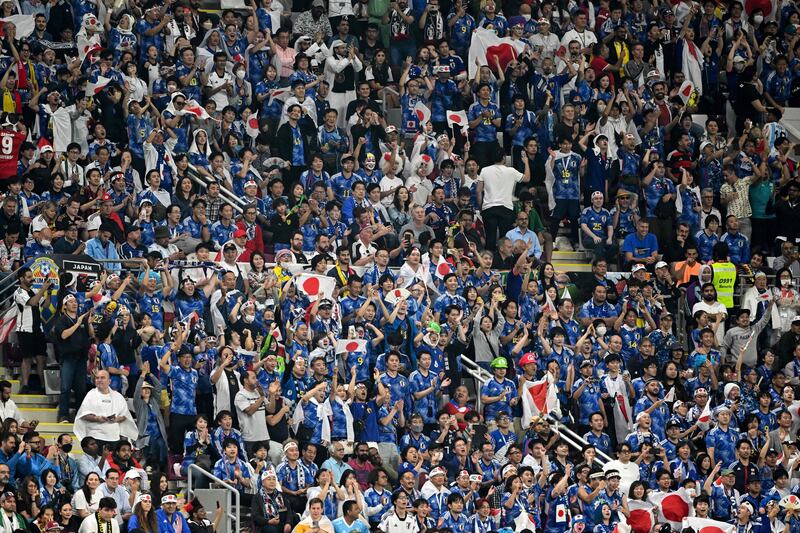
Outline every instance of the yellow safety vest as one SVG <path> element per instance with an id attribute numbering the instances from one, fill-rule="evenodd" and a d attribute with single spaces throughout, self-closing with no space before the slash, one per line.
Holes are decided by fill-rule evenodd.
<path id="1" fill-rule="evenodd" d="M 717 297 L 718 301 L 725 305 L 730 310 L 734 305 L 733 296 L 736 278 L 736 268 L 734 264 L 729 262 L 719 262 L 713 264 L 713 277 L 712 282 L 717 292 Z"/>

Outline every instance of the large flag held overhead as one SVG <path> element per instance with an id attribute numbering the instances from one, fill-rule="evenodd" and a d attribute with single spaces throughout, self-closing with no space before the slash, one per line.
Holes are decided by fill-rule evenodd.
<path id="1" fill-rule="evenodd" d="M 691 528 L 696 533 L 734 533 L 736 530 L 736 526 L 731 524 L 709 519 L 694 517 L 688 517 L 683 520 L 682 525 L 683 528 Z"/>
<path id="2" fill-rule="evenodd" d="M 249 115 L 247 120 L 245 123 L 245 128 L 247 133 L 250 137 L 254 139 L 258 136 L 259 132 L 259 121 L 258 112 L 254 112 Z"/>
<path id="3" fill-rule="evenodd" d="M 15 38 L 19 40 L 29 37 L 35 30 L 35 15 L 24 15 L 12 15 L 12 16 L 0 19 L 4 27 L 6 23 L 13 23 L 16 29 Z M 0 28 L 0 37 L 4 36 L 5 32 L 3 28 Z"/>
<path id="4" fill-rule="evenodd" d="M 447 110 L 446 113 L 447 118 L 448 126 L 452 128 L 459 127 L 461 128 L 462 134 L 466 134 L 468 127 L 468 118 L 465 110 L 455 111 Z"/>
<path id="5" fill-rule="evenodd" d="M 336 353 L 366 353 L 367 349 L 367 340 L 361 339 L 344 339 L 337 341 L 336 349 Z"/>
<path id="6" fill-rule="evenodd" d="M 193 115 L 201 119 L 210 119 L 211 117 L 208 113 L 203 106 L 202 106 L 195 100 L 186 100 L 186 103 L 182 110 L 180 110 L 180 114 L 187 115 Z"/>
<path id="7" fill-rule="evenodd" d="M 509 62 L 516 58 L 525 49 L 525 43 L 520 40 L 515 41 L 509 38 L 499 38 L 494 31 L 484 28 L 477 28 L 472 34 L 468 60 L 469 78 L 474 79 L 479 65 L 484 66 L 488 65 L 492 70 L 496 68 L 495 57 L 499 61 L 501 69 L 505 70 Z"/>
<path id="8" fill-rule="evenodd" d="M 522 386 L 523 425 L 527 425 L 533 417 L 538 416 L 546 415 L 551 412 L 559 410 L 559 401 L 557 395 L 558 391 L 557 386 L 550 377 L 548 373 L 544 378 L 538 381 L 526 381 Z"/>

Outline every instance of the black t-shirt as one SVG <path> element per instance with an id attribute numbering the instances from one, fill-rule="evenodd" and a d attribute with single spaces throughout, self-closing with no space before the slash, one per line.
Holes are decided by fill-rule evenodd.
<path id="1" fill-rule="evenodd" d="M 56 340 L 54 344 L 56 351 L 60 356 L 81 357 L 86 358 L 90 344 L 90 340 L 86 317 L 73 334 L 65 339 L 61 338 L 62 333 L 75 325 L 76 320 L 61 312 L 56 318 L 52 330 L 52 338 Z"/>
<path id="2" fill-rule="evenodd" d="M 753 83 L 747 82 L 740 82 L 737 89 L 737 98 L 734 104 L 734 110 L 740 117 L 745 118 L 755 119 L 758 117 L 759 113 L 753 105 L 752 102 L 757 100 L 761 102 L 761 96 Z"/>
<path id="3" fill-rule="evenodd" d="M 286 416 L 284 416 L 274 424 L 267 424 L 270 437 L 271 440 L 279 443 L 284 441 L 289 438 L 288 425 Z M 282 397 L 278 397 L 275 402 L 275 413 L 277 413 L 283 406 L 284 401 Z"/>

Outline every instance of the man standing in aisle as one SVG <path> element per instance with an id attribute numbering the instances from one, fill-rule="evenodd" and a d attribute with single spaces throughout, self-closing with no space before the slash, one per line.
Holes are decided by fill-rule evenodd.
<path id="1" fill-rule="evenodd" d="M 498 150 L 495 156 L 495 164 L 485 167 L 478 176 L 477 185 L 477 199 L 481 209 L 486 236 L 486 249 L 495 251 L 498 231 L 504 236 L 512 227 L 514 223 L 513 197 L 516 184 L 530 181 L 530 171 L 528 159 L 524 158 L 524 174 L 505 164 L 505 156 L 502 150 Z"/>
<path id="2" fill-rule="evenodd" d="M 17 272 L 16 278 L 19 284 L 14 296 L 14 301 L 17 307 L 17 321 L 16 330 L 22 355 L 20 393 L 25 394 L 29 392 L 29 382 L 32 366 L 31 359 L 35 358 L 41 387 L 44 387 L 44 370 L 46 354 L 46 346 L 41 321 L 39 304 L 51 285 L 49 279 L 44 282 L 38 291 L 34 292 L 32 288 L 34 277 L 30 268 L 24 267 Z"/>

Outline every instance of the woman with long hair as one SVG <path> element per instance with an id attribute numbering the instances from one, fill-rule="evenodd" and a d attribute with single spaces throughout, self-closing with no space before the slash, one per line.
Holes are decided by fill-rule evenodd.
<path id="1" fill-rule="evenodd" d="M 675 388 L 675 400 L 678 401 L 686 402 L 690 400 L 689 396 L 685 388 L 683 381 L 680 377 L 680 373 L 682 370 L 675 361 L 668 361 L 661 367 L 658 379 L 663 385 L 665 392 Z"/>
<path id="2" fill-rule="evenodd" d="M 160 507 L 161 496 L 168 491 L 168 478 L 166 473 L 155 471 L 150 474 L 150 490 L 152 497 L 152 505 L 157 508 Z"/>
<path id="3" fill-rule="evenodd" d="M 47 530 L 47 525 L 54 520 L 55 514 L 54 508 L 49 506 L 41 508 L 35 520 L 30 525 L 27 533 L 45 533 Z"/>
<path id="4" fill-rule="evenodd" d="M 369 83 L 371 92 L 372 98 L 380 100 L 387 100 L 389 107 L 396 107 L 399 103 L 396 94 L 390 91 L 384 91 L 385 88 L 396 85 L 394 82 L 392 71 L 387 60 L 387 55 L 386 51 L 382 49 L 377 49 L 371 62 L 365 69 L 365 80 Z"/>
<path id="5" fill-rule="evenodd" d="M 192 215 L 192 203 L 197 197 L 197 196 L 194 190 L 194 182 L 188 177 L 181 177 L 176 186 L 174 194 L 172 196 L 172 203 L 180 208 L 181 212 L 181 221 Z"/>
<path id="6" fill-rule="evenodd" d="M 409 191 L 405 186 L 401 186 L 395 193 L 391 204 L 388 208 L 389 217 L 396 231 L 400 232 L 401 228 L 411 222 L 411 212 L 413 205 L 413 198 Z"/>
<path id="7" fill-rule="evenodd" d="M 175 296 L 175 306 L 176 314 L 179 320 L 183 320 L 192 315 L 193 311 L 197 313 L 199 317 L 203 318 L 207 307 L 209 298 L 216 288 L 218 277 L 212 276 L 211 282 L 199 289 L 196 286 L 194 281 L 190 278 L 183 279 L 179 289 Z"/>
<path id="8" fill-rule="evenodd" d="M 73 497 L 72 504 L 73 508 L 81 519 L 83 519 L 92 514 L 97 512 L 99 503 L 102 495 L 98 488 L 101 482 L 100 476 L 96 473 L 90 472 L 86 477 L 85 481 L 82 487 L 77 491 Z"/>
<path id="9" fill-rule="evenodd" d="M 62 529 L 62 533 L 77 533 L 80 527 L 81 521 L 75 514 L 72 504 L 68 501 L 64 501 L 58 509 L 57 520 Z"/>
<path id="10" fill-rule="evenodd" d="M 42 201 L 54 201 L 58 207 L 59 213 L 63 212 L 70 195 L 64 188 L 65 181 L 63 176 L 59 171 L 52 175 L 52 176 L 49 188 L 41 194 Z"/>
<path id="11" fill-rule="evenodd" d="M 128 523 L 128 530 L 131 531 L 138 529 L 146 533 L 159 533 L 158 519 L 152 502 L 153 496 L 147 493 L 142 493 L 138 495 L 133 507 L 131 516 Z"/>
<path id="12" fill-rule="evenodd" d="M 248 285 L 251 291 L 251 295 L 260 303 L 264 303 L 268 297 L 273 297 L 273 290 L 277 284 L 277 280 L 272 271 L 266 267 L 266 261 L 264 256 L 261 252 L 255 251 L 251 254 L 250 261 L 251 268 L 248 274 Z"/>
<path id="13" fill-rule="evenodd" d="M 211 456 L 212 448 L 211 438 L 209 428 L 209 422 L 206 416 L 201 414 L 197 416 L 194 429 L 186 432 L 184 439 L 184 453 L 182 467 L 182 472 L 187 475 L 190 464 L 197 464 L 208 471 L 213 468 L 213 464 Z"/>
<path id="14" fill-rule="evenodd" d="M 43 506 L 37 479 L 33 476 L 26 476 L 19 485 L 17 497 L 17 511 L 29 521 L 31 521 L 38 516 L 40 511 Z"/>

